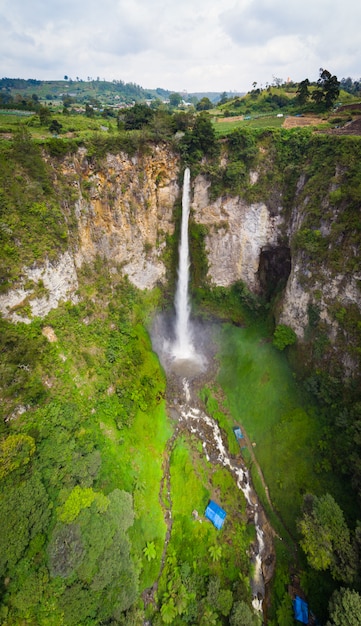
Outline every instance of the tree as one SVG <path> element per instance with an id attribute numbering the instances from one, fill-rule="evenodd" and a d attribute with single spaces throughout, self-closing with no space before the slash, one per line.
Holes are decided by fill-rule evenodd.
<path id="1" fill-rule="evenodd" d="M 208 97 L 204 97 L 197 103 L 196 108 L 196 110 L 199 111 L 203 111 L 210 110 L 213 108 L 213 104 Z"/>
<path id="2" fill-rule="evenodd" d="M 353 578 L 356 569 L 355 557 L 350 540 L 350 533 L 344 518 L 342 510 L 331 495 L 327 493 L 323 496 L 317 497 L 309 494 L 304 497 L 303 516 L 299 523 L 299 528 L 303 538 L 300 543 L 307 557 L 309 564 L 315 569 L 320 571 L 329 569 L 334 579 L 350 582 Z"/>
<path id="3" fill-rule="evenodd" d="M 228 100 L 227 92 L 222 92 L 222 93 L 219 100 L 218 104 L 221 105 L 225 104 L 229 101 Z"/>
<path id="4" fill-rule="evenodd" d="M 296 93 L 296 97 L 298 104 L 302 106 L 306 104 L 310 97 L 309 90 L 310 81 L 309 82 L 308 78 L 305 79 L 299 83 L 298 88 Z"/>
<path id="5" fill-rule="evenodd" d="M 277 618 L 277 626 L 294 626 L 294 617 L 293 612 L 292 601 L 290 595 L 286 593 L 281 603 L 276 612 Z"/>
<path id="6" fill-rule="evenodd" d="M 247 604 L 243 601 L 239 601 L 234 603 L 230 617 L 229 622 L 230 626 L 252 626 L 256 624 L 256 618 L 254 614 Z"/>
<path id="7" fill-rule="evenodd" d="M 326 107 L 329 108 L 334 104 L 338 97 L 340 92 L 339 88 L 340 84 L 336 76 L 335 75 L 331 76 L 328 72 L 328 76 L 324 81 L 324 86 L 323 84 L 325 103 Z"/>
<path id="8" fill-rule="evenodd" d="M 85 115 L 88 117 L 94 117 L 94 111 L 93 107 L 86 103 L 85 111 Z"/>
<path id="9" fill-rule="evenodd" d="M 339 94 L 339 88 L 340 84 L 336 76 L 331 74 L 327 69 L 319 68 L 320 76 L 317 82 L 318 87 L 314 90 L 311 97 L 318 106 L 322 106 L 326 109 L 331 107 L 336 100 Z"/>
<path id="10" fill-rule="evenodd" d="M 148 561 L 155 559 L 156 555 L 156 550 L 155 546 L 154 541 L 150 542 L 147 542 L 146 546 L 143 550 L 143 552 Z"/>
<path id="11" fill-rule="evenodd" d="M 220 559 L 222 555 L 222 547 L 218 545 L 211 545 L 208 550 L 210 556 L 213 562 L 218 562 Z"/>
<path id="12" fill-rule="evenodd" d="M 62 129 L 62 124 L 56 120 L 53 120 L 49 126 L 49 131 L 55 134 L 60 134 L 60 133 Z M 67 110 L 66 108 L 65 110 Z"/>
<path id="13" fill-rule="evenodd" d="M 149 124 L 153 118 L 154 112 L 151 108 L 144 104 L 140 104 L 136 103 L 132 108 L 128 109 L 124 112 L 123 118 L 125 130 L 129 130 L 140 129 Z"/>
<path id="14" fill-rule="evenodd" d="M 81 563 L 84 557 L 84 547 L 81 535 L 81 531 L 79 525 L 73 524 L 57 524 L 53 532 L 51 540 L 48 547 L 49 559 L 49 568 L 52 576 L 59 576 L 65 578 L 70 576 Z"/>
<path id="15" fill-rule="evenodd" d="M 203 626 L 216 626 L 218 622 L 218 618 L 217 613 L 213 611 L 213 609 L 207 606 L 206 606 L 200 621 L 200 625 Z"/>
<path id="16" fill-rule="evenodd" d="M 48 124 L 51 117 L 51 113 L 50 109 L 46 106 L 40 106 L 38 111 L 40 122 L 41 125 L 44 126 Z"/>
<path id="17" fill-rule="evenodd" d="M 208 113 L 203 112 L 196 117 L 195 123 L 193 129 L 193 137 L 196 144 L 201 150 L 205 155 L 210 155 L 214 152 L 216 144 L 215 137 L 215 132 L 210 118 Z"/>
<path id="18" fill-rule="evenodd" d="M 228 616 L 230 614 L 233 603 L 233 595 L 231 589 L 221 589 L 218 595 L 216 607 L 219 612 L 224 616 Z"/>
<path id="19" fill-rule="evenodd" d="M 284 81 L 283 78 L 278 77 L 274 76 L 272 76 L 274 85 L 278 88 L 282 85 Z"/>
<path id="20" fill-rule="evenodd" d="M 131 546 L 127 531 L 134 518 L 131 494 L 116 489 L 107 496 L 101 493 L 96 493 L 89 489 L 74 488 L 64 506 L 57 511 L 61 514 L 66 512 L 66 518 L 70 523 L 58 523 L 53 532 L 49 547 L 49 562 L 51 575 L 68 578 L 59 598 L 59 608 L 64 611 L 67 624 L 88 623 L 86 618 L 97 616 L 97 623 L 103 623 L 112 618 L 118 619 L 122 612 L 129 609 L 136 599 L 138 588 L 138 575 L 131 556 Z M 99 496 L 101 496 L 101 506 L 99 506 Z M 75 615 L 79 611 L 78 619 Z"/>
<path id="21" fill-rule="evenodd" d="M 108 498 L 102 492 L 96 492 L 91 488 L 83 488 L 77 485 L 70 493 L 64 504 L 59 510 L 59 519 L 63 522 L 70 523 L 76 519 L 82 509 L 90 507 L 95 500 L 98 510 L 104 511 L 108 508 L 109 502 Z"/>
<path id="22" fill-rule="evenodd" d="M 330 619 L 327 623 L 327 626 L 359 626 L 361 613 L 361 597 L 358 592 L 349 589 L 341 588 L 340 590 L 336 590 L 331 597 L 329 604 L 329 611 Z"/>
<path id="23" fill-rule="evenodd" d="M 173 127 L 175 132 L 180 131 L 185 131 L 191 128 L 193 124 L 194 120 L 194 114 L 189 111 L 181 111 L 173 113 L 172 117 L 172 121 Z"/>
<path id="24" fill-rule="evenodd" d="M 171 93 L 169 97 L 169 102 L 171 106 L 175 108 L 179 106 L 181 104 L 182 100 L 182 96 L 178 93 Z"/>
<path id="25" fill-rule="evenodd" d="M 287 346 L 292 345 L 297 341 L 297 336 L 293 329 L 283 324 L 281 324 L 276 326 L 274 333 L 273 341 L 273 345 L 280 350 L 284 350 Z"/>
<path id="26" fill-rule="evenodd" d="M 173 122 L 171 114 L 167 111 L 160 110 L 156 110 L 153 118 L 150 123 L 150 127 L 156 139 L 164 139 L 171 136 L 173 133 Z"/>
<path id="27" fill-rule="evenodd" d="M 0 515 L 0 574 L 3 578 L 7 572 L 13 577 L 15 568 L 22 557 L 24 557 L 29 549 L 31 542 L 46 531 L 49 521 L 50 515 L 49 500 L 43 484 L 38 475 L 34 474 L 27 480 L 7 490 L 1 498 Z"/>
<path id="28" fill-rule="evenodd" d="M 0 441 L 0 479 L 2 479 L 15 470 L 23 466 L 28 464 L 35 451 L 35 442 L 33 438 L 27 435 L 20 434 L 11 435 Z"/>
<path id="29" fill-rule="evenodd" d="M 162 604 L 161 611 L 160 610 L 162 618 L 162 619 L 165 624 L 169 624 L 173 623 L 174 620 L 178 613 L 176 608 L 174 602 L 173 598 L 171 598 L 164 604 Z"/>

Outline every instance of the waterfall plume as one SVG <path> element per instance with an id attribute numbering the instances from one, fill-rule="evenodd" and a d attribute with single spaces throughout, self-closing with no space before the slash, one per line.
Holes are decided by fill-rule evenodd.
<path id="1" fill-rule="evenodd" d="M 178 251 L 179 255 L 176 291 L 174 299 L 174 307 L 175 313 L 171 318 L 165 314 L 157 316 L 153 323 L 151 334 L 153 345 L 166 371 L 182 378 L 191 379 L 206 371 L 208 363 L 205 355 L 209 348 L 209 334 L 204 325 L 198 320 L 191 320 L 191 307 L 189 290 L 190 261 L 188 228 L 189 224 L 191 183 L 190 178 L 190 170 L 186 167 L 184 174 L 182 200 L 182 210 L 181 231 Z"/>
<path id="2" fill-rule="evenodd" d="M 194 357 L 194 350 L 190 320 L 189 281 L 189 268 L 190 264 L 189 253 L 189 244 L 188 229 L 190 206 L 190 169 L 186 168 L 184 174 L 182 202 L 182 211 L 181 234 L 179 249 L 178 282 L 175 297 L 175 340 L 172 349 L 173 356 L 178 359 L 188 359 Z"/>

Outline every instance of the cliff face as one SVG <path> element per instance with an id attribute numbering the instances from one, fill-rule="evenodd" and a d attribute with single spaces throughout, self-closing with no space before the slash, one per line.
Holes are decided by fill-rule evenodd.
<path id="1" fill-rule="evenodd" d="M 155 146 L 151 155 L 130 157 L 126 154 L 108 155 L 101 167 L 95 167 L 87 157 L 85 151 L 79 152 L 76 158 L 68 163 L 68 175 L 75 171 L 79 192 L 79 197 L 76 203 L 76 215 L 78 223 L 79 245 L 77 263 L 93 261 L 96 255 L 107 258 L 114 264 L 121 265 L 123 271 L 136 286 L 142 289 L 151 288 L 159 281 L 163 281 L 165 277 L 165 268 L 162 259 L 166 236 L 174 232 L 173 215 L 173 208 L 179 192 L 178 183 L 178 162 L 175 156 L 167 149 Z"/>
<path id="2" fill-rule="evenodd" d="M 269 197 L 262 202 L 246 202 L 239 197 L 224 196 L 210 201 L 210 183 L 206 177 L 198 176 L 194 182 L 193 212 L 195 220 L 208 228 L 205 243 L 209 266 L 209 279 L 214 285 L 228 286 L 237 281 L 243 281 L 251 291 L 270 298 L 276 285 L 284 288 L 274 311 L 277 323 L 289 325 L 296 333 L 300 341 L 308 346 L 305 360 L 321 362 L 336 371 L 352 377 L 360 371 L 361 300 L 360 241 L 351 229 L 345 207 L 335 208 L 332 204 L 333 193 L 341 187 L 346 170 L 341 173 L 336 163 L 333 176 L 324 182 L 325 188 L 319 198 L 314 198 L 305 174 L 300 170 L 291 206 L 284 207 L 282 192 L 275 187 Z M 248 184 L 250 188 L 256 184 L 262 172 L 250 172 Z M 310 215 L 318 215 L 317 226 L 310 224 Z"/>
<path id="3" fill-rule="evenodd" d="M 218 286 L 228 286 L 240 280 L 247 284 L 251 291 L 259 292 L 260 288 L 259 268 L 261 253 L 264 249 L 277 246 L 282 219 L 280 215 L 273 215 L 263 202 L 248 204 L 238 197 L 229 197 L 219 198 L 214 202 L 210 202 L 208 194 L 210 183 L 202 176 L 198 176 L 194 184 L 194 196 L 192 206 L 196 221 L 207 226 L 206 247 L 209 266 L 209 277 L 212 283 Z"/>
<path id="4" fill-rule="evenodd" d="M 51 309 L 56 308 L 61 300 L 77 303 L 76 291 L 78 286 L 77 273 L 74 256 L 68 250 L 56 260 L 51 262 L 47 259 L 44 264 L 22 268 L 24 277 L 15 288 L 8 292 L 0 294 L 0 311 L 3 316 L 15 322 L 20 321 L 29 322 L 31 317 L 44 317 Z M 41 291 L 36 287 L 41 280 Z"/>
<path id="5" fill-rule="evenodd" d="M 315 204 L 304 172 L 300 169 L 292 203 L 285 208 L 281 191 L 273 188 L 270 196 L 254 193 L 258 201 L 247 202 L 239 196 L 226 194 L 211 201 L 209 178 L 200 174 L 194 180 L 192 186 L 192 219 L 206 227 L 205 243 L 209 269 L 208 279 L 212 285 L 227 286 L 242 280 L 251 291 L 271 297 L 275 285 L 286 286 L 277 305 L 276 320 L 293 328 L 300 339 L 309 341 L 315 324 L 327 339 L 329 353 L 337 348 L 345 373 L 350 374 L 359 367 L 359 356 L 356 347 L 361 305 L 361 273 L 357 264 L 360 246 L 349 242 L 335 264 L 328 262 L 343 239 L 330 240 L 330 233 L 340 228 L 337 213 L 326 198 L 323 202 L 319 231 L 308 227 L 309 206 Z M 102 159 L 90 158 L 84 148 L 60 161 L 50 160 L 56 186 L 60 179 L 72 192 L 76 222 L 76 234 L 74 246 L 55 261 L 23 268 L 23 277 L 12 291 L 0 296 L 0 310 L 8 319 L 29 321 L 31 316 L 43 316 L 61 300 L 69 299 L 76 303 L 77 271 L 84 262 L 92 262 L 98 256 L 107 260 L 113 272 L 123 272 L 139 289 L 150 289 L 166 280 L 166 269 L 162 256 L 166 247 L 166 238 L 174 232 L 174 204 L 180 197 L 179 181 L 180 165 L 178 158 L 165 146 L 153 146 L 152 153 L 131 157 L 125 153 L 109 154 Z M 264 165 L 248 172 L 248 187 L 255 190 L 264 172 Z M 339 188 L 343 174 L 336 167 L 327 185 L 330 195 Z M 306 237 L 304 245 L 294 245 L 300 231 Z M 312 247 L 321 242 L 323 254 L 316 254 Z M 353 326 L 343 321 L 352 314 Z M 355 259 L 353 264 L 349 262 L 353 254 Z"/>
<path id="6" fill-rule="evenodd" d="M 178 176 L 179 166 L 177 157 L 165 147 L 155 146 L 151 154 L 131 157 L 124 153 L 108 155 L 101 161 L 88 157 L 86 149 L 81 149 L 74 155 L 60 162 L 48 160 L 52 168 L 55 185 L 62 184 L 72 189 L 76 221 L 76 242 L 71 250 L 62 255 L 54 262 L 37 263 L 22 270 L 23 277 L 13 289 L 7 293 L 0 294 L 0 311 L 8 320 L 29 322 L 32 316 L 44 316 L 62 300 L 77 301 L 76 292 L 78 285 L 77 271 L 84 262 L 92 262 L 98 256 L 109 261 L 112 272 L 120 271 L 128 276 L 131 282 L 141 289 L 150 289 L 165 280 L 165 267 L 162 257 L 166 244 L 166 237 L 174 232 L 173 209 L 179 194 Z M 39 294 L 39 280 L 42 287 Z"/>

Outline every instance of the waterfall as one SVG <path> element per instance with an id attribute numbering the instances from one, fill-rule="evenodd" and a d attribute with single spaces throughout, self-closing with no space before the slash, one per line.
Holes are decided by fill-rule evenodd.
<path id="1" fill-rule="evenodd" d="M 194 345 L 193 347 L 190 319 L 189 284 L 189 268 L 190 264 L 189 255 L 188 226 L 190 207 L 190 171 L 187 167 L 184 173 L 182 203 L 182 211 L 181 234 L 179 249 L 179 255 L 178 278 L 175 300 L 175 310 L 176 314 L 175 323 L 175 340 L 172 351 L 174 358 L 183 360 L 194 359 Z"/>

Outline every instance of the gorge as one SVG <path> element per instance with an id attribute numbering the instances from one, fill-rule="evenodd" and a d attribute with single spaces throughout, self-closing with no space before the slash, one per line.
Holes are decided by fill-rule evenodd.
<path id="1" fill-rule="evenodd" d="M 322 579 L 330 594 L 336 582 L 324 572 L 312 571 L 298 547 L 300 532 L 297 524 L 305 494 L 334 489 L 356 541 L 357 503 L 349 505 L 359 488 L 356 443 L 348 466 L 338 461 L 353 435 L 359 401 L 361 280 L 359 224 L 360 150 L 358 139 L 312 134 L 304 131 L 233 133 L 215 156 L 185 161 L 175 145 L 162 141 L 140 144 L 137 150 L 109 148 L 99 154 L 88 145 L 56 156 L 43 147 L 40 157 L 48 179 L 40 185 L 23 163 L 14 161 L 13 170 L 27 180 L 28 198 L 14 195 L 4 160 L 2 185 L 8 208 L 1 221 L 4 250 L 0 304 L 3 340 L 2 453 L 4 459 L 4 520 L 10 540 L 3 546 L 1 618 L 7 626 L 29 614 L 27 624 L 45 623 L 55 596 L 55 616 L 66 624 L 214 623 L 235 624 L 235 616 L 249 610 L 249 624 L 258 622 L 263 598 L 264 622 L 277 625 L 278 612 L 289 610 L 288 576 L 293 567 L 308 580 L 308 588 L 295 587 L 307 594 L 317 615 L 324 619 L 327 598 L 319 598 L 311 582 Z M 180 327 L 172 324 L 179 240 L 184 241 L 180 205 L 183 187 L 187 189 L 183 202 L 189 202 L 189 248 L 183 260 L 184 282 L 175 301 Z M 217 533 L 204 518 L 204 506 L 211 496 L 228 509 L 224 534 Z M 289 361 L 271 344 L 274 325 L 293 330 L 296 342 L 287 348 Z M 263 568 L 259 568 L 263 539 L 258 520 L 269 535 Z M 194 330 L 189 332 L 188 288 L 192 299 Z M 12 528 L 18 527 L 15 511 L 27 529 L 15 539 Z M 38 241 L 24 225 L 27 219 L 38 228 Z M 244 448 L 233 435 L 240 425 L 246 444 Z M 344 487 L 352 473 L 352 493 Z M 28 496 L 35 492 L 35 509 Z"/>

